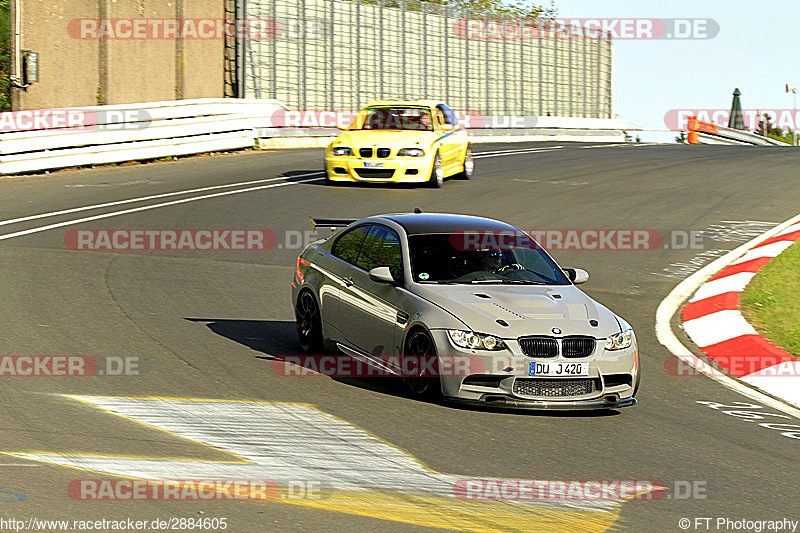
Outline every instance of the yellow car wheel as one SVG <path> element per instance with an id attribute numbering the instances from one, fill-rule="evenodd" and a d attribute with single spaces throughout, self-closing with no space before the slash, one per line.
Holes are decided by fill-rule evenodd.
<path id="1" fill-rule="evenodd" d="M 455 178 L 465 180 L 470 179 L 473 173 L 474 167 L 474 161 L 472 156 L 471 149 L 467 147 L 464 158 L 463 165 L 463 170 L 454 176 Z"/>
<path id="2" fill-rule="evenodd" d="M 440 188 L 444 181 L 444 171 L 441 158 L 438 152 L 434 156 L 430 177 L 428 181 L 428 186 L 435 188 Z"/>

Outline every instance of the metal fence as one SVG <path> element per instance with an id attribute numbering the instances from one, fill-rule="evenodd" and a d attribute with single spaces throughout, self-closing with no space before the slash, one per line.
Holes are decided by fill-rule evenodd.
<path id="1" fill-rule="evenodd" d="M 456 109 L 474 111 L 487 115 L 514 114 L 612 118 L 614 105 L 613 72 L 613 46 L 608 35 L 590 35 L 583 30 L 549 28 L 544 21 L 525 23 L 536 27 L 520 27 L 518 22 L 486 20 L 448 7 L 415 0 L 235 0 L 235 18 L 277 21 L 277 31 L 273 38 L 239 40 L 236 55 L 236 92 L 239 97 L 278 99 L 295 109 L 324 109 L 353 110 L 376 98 L 441 99 Z"/>

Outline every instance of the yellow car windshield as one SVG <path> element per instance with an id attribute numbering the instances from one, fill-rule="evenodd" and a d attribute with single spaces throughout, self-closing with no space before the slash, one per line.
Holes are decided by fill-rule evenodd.
<path id="1" fill-rule="evenodd" d="M 368 107 L 361 112 L 355 128 L 350 129 L 365 130 L 400 130 L 423 131 L 433 131 L 430 109 L 418 107 L 388 107 Z"/>

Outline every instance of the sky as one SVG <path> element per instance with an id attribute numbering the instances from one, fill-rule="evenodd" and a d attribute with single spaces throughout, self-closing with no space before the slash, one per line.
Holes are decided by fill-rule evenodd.
<path id="1" fill-rule="evenodd" d="M 652 18 L 713 19 L 719 26 L 719 33 L 712 39 L 615 40 L 616 91 L 616 112 L 620 117 L 653 128 L 666 128 L 664 116 L 669 110 L 688 109 L 730 109 L 733 89 L 740 88 L 743 109 L 793 109 L 793 95 L 785 93 L 785 84 L 800 86 L 800 0 L 662 0 L 554 0 L 558 18 Z"/>

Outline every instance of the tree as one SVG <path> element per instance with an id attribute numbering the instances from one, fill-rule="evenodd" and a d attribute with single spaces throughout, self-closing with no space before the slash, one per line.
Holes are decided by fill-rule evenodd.
<path id="1" fill-rule="evenodd" d="M 763 119 L 759 123 L 760 134 L 764 135 L 769 138 L 792 145 L 794 144 L 793 135 L 791 131 L 785 131 L 775 126 L 770 115 L 764 112 Z"/>
<path id="2" fill-rule="evenodd" d="M 11 108 L 10 99 L 10 68 L 11 64 L 10 47 L 11 43 L 10 32 L 10 9 L 8 0 L 0 0 L 0 110 L 8 110 Z"/>
<path id="3" fill-rule="evenodd" d="M 421 11 L 423 2 L 429 6 L 429 13 L 432 6 L 435 10 L 449 7 L 455 13 L 466 13 L 474 17 L 523 19 L 546 18 L 554 19 L 556 10 L 552 6 L 548 8 L 542 7 L 529 0 L 423 0 L 406 0 L 405 6 L 408 11 Z M 391 8 L 399 8 L 403 6 L 402 0 L 384 0 L 383 6 Z M 381 0 L 360 0 L 360 4 L 370 4 L 375 5 L 379 4 Z"/>
<path id="4" fill-rule="evenodd" d="M 545 8 L 535 4 L 528 0 L 435 0 L 431 3 L 440 3 L 443 5 L 449 5 L 477 16 L 517 18 L 552 18 L 555 14 L 555 10 L 553 7 Z"/>

